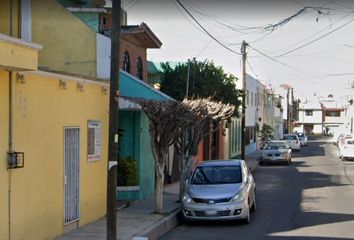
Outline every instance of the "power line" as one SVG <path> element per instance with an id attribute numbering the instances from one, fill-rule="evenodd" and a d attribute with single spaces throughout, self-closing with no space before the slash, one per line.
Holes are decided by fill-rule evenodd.
<path id="1" fill-rule="evenodd" d="M 220 45 L 229 51 L 234 53 L 238 55 L 242 55 L 241 54 L 235 51 L 227 46 L 221 42 L 207 31 L 196 19 L 185 7 L 179 0 L 176 0 L 177 2 L 187 13 L 198 25 L 205 33 Z"/>
<path id="2" fill-rule="evenodd" d="M 199 7 L 191 2 L 187 2 L 189 3 L 185 5 L 186 6 L 192 11 L 201 16 L 207 17 L 206 18 L 206 19 L 210 18 L 212 20 L 208 20 L 215 24 L 216 23 L 225 27 L 232 30 L 242 34 L 251 34 L 244 31 L 264 30 L 264 27 L 249 27 L 228 22 L 224 20 L 213 14 L 209 14 L 200 10 Z M 225 21 L 226 23 L 222 22 Z"/>
<path id="3" fill-rule="evenodd" d="M 258 78 L 258 76 L 254 70 L 248 59 L 246 59 L 247 63 L 251 69 L 253 73 L 254 73 L 257 78 Z"/>
<path id="4" fill-rule="evenodd" d="M 311 35 L 303 39 L 302 40 L 292 44 L 292 45 L 299 44 L 306 41 L 306 40 L 316 36 L 317 35 L 322 32 L 327 30 L 327 29 L 332 27 L 335 24 L 341 20 L 345 18 L 352 13 L 349 13 L 341 17 L 333 22 L 331 22 L 330 26 L 325 27 Z M 285 46 L 284 48 L 286 48 Z"/>
<path id="5" fill-rule="evenodd" d="M 212 41 L 213 40 L 210 40 L 199 53 L 196 57 L 197 58 L 203 53 L 210 44 Z"/>
<path id="6" fill-rule="evenodd" d="M 297 68 L 286 64 L 282 62 L 281 62 L 273 57 L 269 56 L 266 54 L 253 47 L 250 45 L 248 45 L 249 47 L 258 53 L 267 58 L 277 63 L 293 69 L 298 70 Z"/>
<path id="7" fill-rule="evenodd" d="M 293 52 L 300 49 L 305 47 L 325 37 L 342 28 L 354 21 L 354 19 L 351 19 L 351 20 L 342 25 L 327 33 L 318 37 L 311 41 L 300 46 L 296 48 L 286 52 L 275 57 L 281 57 Z"/>
<path id="8" fill-rule="evenodd" d="M 177 9 L 185 19 L 191 23 L 191 25 L 192 25 L 198 30 L 202 33 L 204 33 L 204 31 L 197 26 L 196 25 L 191 19 L 186 16 L 184 12 L 180 9 L 174 0 L 171 0 L 171 1 L 175 6 Z"/>

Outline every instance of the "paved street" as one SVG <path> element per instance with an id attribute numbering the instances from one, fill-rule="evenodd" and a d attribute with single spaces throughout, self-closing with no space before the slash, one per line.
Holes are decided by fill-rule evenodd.
<path id="1" fill-rule="evenodd" d="M 232 222 L 224 223 L 203 223 L 185 224 L 173 230 L 161 239 L 165 240 L 186 239 L 202 240 L 209 239 L 245 239 L 249 240 L 272 239 L 309 239 L 313 240 L 346 239 L 354 239 L 354 162 L 342 162 L 338 157 L 337 148 L 325 139 L 317 139 L 309 142 L 308 146 L 293 154 L 293 162 L 291 166 L 261 166 L 253 173 L 257 183 L 257 211 L 252 216 L 250 225 Z"/>

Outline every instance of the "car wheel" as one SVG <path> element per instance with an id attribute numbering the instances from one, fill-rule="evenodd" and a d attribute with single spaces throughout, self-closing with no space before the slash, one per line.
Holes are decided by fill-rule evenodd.
<path id="1" fill-rule="evenodd" d="M 264 162 L 263 161 L 259 161 L 259 165 L 262 166 L 264 166 Z"/>
<path id="2" fill-rule="evenodd" d="M 347 160 L 346 157 L 341 156 L 342 161 L 346 161 Z"/>

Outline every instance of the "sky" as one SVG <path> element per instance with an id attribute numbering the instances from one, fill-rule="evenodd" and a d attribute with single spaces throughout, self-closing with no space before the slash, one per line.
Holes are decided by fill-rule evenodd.
<path id="1" fill-rule="evenodd" d="M 315 0 L 311 1 L 299 0 L 192 0 L 176 0 L 122 0 L 122 6 L 127 12 L 128 24 L 133 25 L 145 22 L 160 40 L 163 44 L 161 49 L 148 49 L 148 59 L 157 62 L 176 61 L 185 62 L 189 59 L 195 58 L 200 61 L 213 61 L 215 65 L 223 68 L 225 72 L 232 74 L 239 78 L 237 85 L 241 85 L 241 61 L 240 48 L 243 40 L 250 44 L 247 48 L 247 73 L 267 85 L 271 84 L 275 90 L 280 89 L 281 84 L 286 83 L 294 88 L 295 95 L 300 99 L 315 96 L 327 96 L 331 94 L 337 97 L 354 96 L 354 1 L 348 0 Z M 283 21 L 304 9 L 307 10 L 287 21 Z"/>

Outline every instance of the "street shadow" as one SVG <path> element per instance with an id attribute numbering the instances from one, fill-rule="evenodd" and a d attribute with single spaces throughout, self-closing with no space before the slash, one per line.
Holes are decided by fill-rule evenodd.
<path id="1" fill-rule="evenodd" d="M 294 151 L 292 152 L 292 156 L 296 158 L 297 157 L 302 157 L 300 158 L 308 157 L 312 157 L 325 156 L 325 151 L 324 147 L 326 143 L 327 142 L 308 142 L 307 146 L 305 146 L 301 147 L 300 151 Z"/>
<path id="2" fill-rule="evenodd" d="M 351 240 L 354 238 L 346 238 L 340 237 L 336 238 L 330 237 L 321 237 L 313 236 L 309 237 L 293 236 L 285 236 L 287 237 L 279 236 L 273 236 L 270 238 L 268 237 L 264 239 L 271 239 L 275 240 L 282 239 L 288 239 L 293 240 L 291 239 L 300 240 Z"/>

